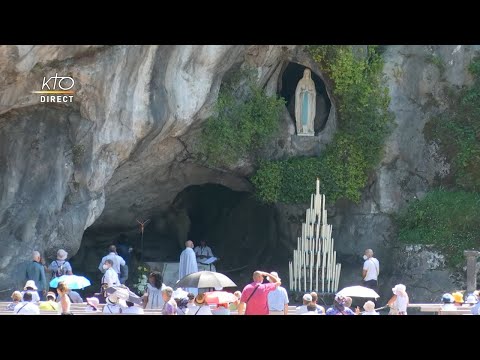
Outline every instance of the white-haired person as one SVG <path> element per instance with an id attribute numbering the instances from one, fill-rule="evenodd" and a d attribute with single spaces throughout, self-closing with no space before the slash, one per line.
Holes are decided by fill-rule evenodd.
<path id="1" fill-rule="evenodd" d="M 167 286 L 161 290 L 162 296 L 164 303 L 162 310 L 162 315 L 177 315 L 177 304 L 172 295 L 173 295 L 173 288 Z"/>
<path id="2" fill-rule="evenodd" d="M 391 309 L 388 315 L 407 315 L 407 309 L 409 302 L 409 298 L 406 292 L 406 286 L 402 284 L 397 284 L 392 290 L 393 294 L 394 294 L 387 304 Z"/>
<path id="3" fill-rule="evenodd" d="M 25 273 L 25 281 L 33 280 L 37 286 L 37 289 L 40 300 L 44 300 L 47 293 L 48 288 L 46 279 L 45 270 L 44 266 L 41 263 L 41 257 L 39 251 L 33 251 L 32 261 L 28 263 Z"/>
<path id="4" fill-rule="evenodd" d="M 365 311 L 361 313 L 363 314 L 361 315 L 378 315 L 380 314 L 376 311 L 375 310 L 375 303 L 372 301 L 368 301 L 364 303 L 363 307 Z"/>

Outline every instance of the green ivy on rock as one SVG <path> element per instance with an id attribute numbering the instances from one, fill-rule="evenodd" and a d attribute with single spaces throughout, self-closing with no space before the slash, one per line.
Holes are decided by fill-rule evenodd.
<path id="1" fill-rule="evenodd" d="M 221 86 L 215 110 L 215 115 L 207 120 L 201 135 L 199 150 L 206 158 L 208 163 L 215 166 L 228 166 L 233 165 L 243 158 L 262 148 L 277 133 L 280 115 L 285 104 L 284 100 L 275 96 L 269 97 L 263 89 L 255 83 L 253 71 L 245 70 L 236 74 Z"/>
<path id="2" fill-rule="evenodd" d="M 477 218 L 480 211 L 480 194 L 462 191 L 448 191 L 444 189 L 437 189 L 429 192 L 424 199 L 412 203 L 405 209 L 397 215 L 396 220 L 398 227 L 398 237 L 401 242 L 413 244 L 430 244 L 435 245 L 445 255 L 447 264 L 453 266 L 462 265 L 466 262 L 462 251 L 478 247 L 480 238 L 480 223 Z"/>

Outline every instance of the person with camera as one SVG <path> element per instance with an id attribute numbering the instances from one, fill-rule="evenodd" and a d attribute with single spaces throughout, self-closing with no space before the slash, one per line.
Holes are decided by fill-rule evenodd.
<path id="1" fill-rule="evenodd" d="M 281 284 L 279 278 L 273 274 L 257 270 L 253 274 L 253 282 L 245 286 L 243 290 L 238 308 L 238 315 L 269 315 L 268 298 L 268 294 L 272 291 L 276 290 Z M 268 277 L 271 282 L 263 284 L 264 277 Z"/>

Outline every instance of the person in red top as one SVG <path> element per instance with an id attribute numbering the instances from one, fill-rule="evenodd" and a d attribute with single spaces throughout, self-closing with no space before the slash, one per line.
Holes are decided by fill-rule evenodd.
<path id="1" fill-rule="evenodd" d="M 253 274 L 253 282 L 245 286 L 243 290 L 238 308 L 238 315 L 269 315 L 268 300 L 268 293 L 275 290 L 280 284 L 281 286 L 280 280 L 277 276 L 261 271 L 255 271 Z M 264 284 L 262 284 L 264 277 L 269 277 L 272 282 Z"/>

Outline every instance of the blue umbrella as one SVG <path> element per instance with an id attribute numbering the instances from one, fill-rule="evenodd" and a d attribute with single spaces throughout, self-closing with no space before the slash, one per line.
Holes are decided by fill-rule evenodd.
<path id="1" fill-rule="evenodd" d="M 52 279 L 49 284 L 51 288 L 57 288 L 59 282 L 65 282 L 67 286 L 71 289 L 82 289 L 86 287 L 91 285 L 91 283 L 88 279 L 83 276 L 71 275 L 62 275 L 62 276 Z"/>

